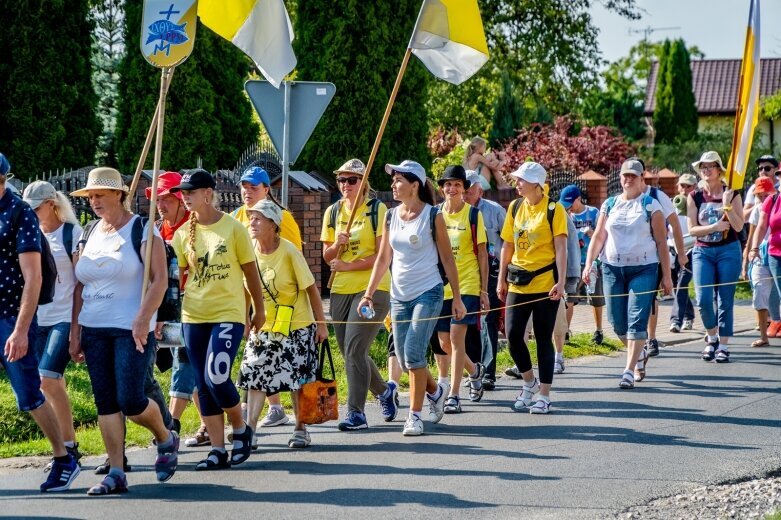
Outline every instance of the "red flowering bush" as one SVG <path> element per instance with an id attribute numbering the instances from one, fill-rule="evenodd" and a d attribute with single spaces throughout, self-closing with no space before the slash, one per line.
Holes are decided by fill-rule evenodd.
<path id="1" fill-rule="evenodd" d="M 429 135 L 427 142 L 427 146 L 432 156 L 440 158 L 447 155 L 457 146 L 461 145 L 463 139 L 456 129 L 448 131 L 444 127 L 440 126 Z"/>
<path id="2" fill-rule="evenodd" d="M 591 170 L 604 174 L 617 167 L 629 156 L 633 155 L 635 151 L 616 130 L 606 126 L 582 127 L 577 134 L 573 134 L 573 122 L 568 116 L 562 116 L 555 119 L 554 123 L 549 125 L 537 124 L 522 130 L 513 138 L 506 142 L 504 149 L 508 163 L 508 171 L 514 170 L 529 157 L 549 170 L 563 170 L 575 172 L 579 174 Z"/>

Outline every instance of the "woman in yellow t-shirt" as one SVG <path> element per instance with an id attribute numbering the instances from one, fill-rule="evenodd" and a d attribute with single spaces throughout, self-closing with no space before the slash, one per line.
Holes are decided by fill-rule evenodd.
<path id="1" fill-rule="evenodd" d="M 298 250 L 302 251 L 303 244 L 299 227 L 290 212 L 282 207 L 271 194 L 270 187 L 270 179 L 268 173 L 262 168 L 257 166 L 246 169 L 240 178 L 239 184 L 244 205 L 232 212 L 231 216 L 240 222 L 249 230 L 249 217 L 248 210 L 262 200 L 270 200 L 279 206 L 282 212 L 282 218 L 280 226 L 280 237 L 293 243 Z M 280 426 L 288 423 L 289 419 L 283 408 L 278 394 L 268 396 L 269 406 L 267 415 L 261 422 L 262 427 Z"/>
<path id="2" fill-rule="evenodd" d="M 182 177 L 182 182 L 169 191 L 173 193 L 181 191 L 186 208 L 191 212 L 188 224 L 178 228 L 171 243 L 177 256 L 181 280 L 187 270 L 181 317 L 184 342 L 196 379 L 201 415 L 207 429 L 212 447 L 207 457 L 196 465 L 196 470 L 226 469 L 246 461 L 250 454 L 254 432 L 245 422 L 242 416 L 239 395 L 231 378 L 231 369 L 247 323 L 244 293 L 246 284 L 256 311 L 251 322 L 252 329 L 260 330 L 264 322 L 263 297 L 251 242 L 245 228 L 240 223 L 213 207 L 216 185 L 212 176 L 204 170 L 198 169 Z M 226 412 L 233 428 L 233 448 L 229 458 L 224 446 L 224 416 Z"/>
<path id="3" fill-rule="evenodd" d="M 511 175 L 517 179 L 517 190 L 522 199 L 516 199 L 511 204 L 501 234 L 504 243 L 501 255 L 497 294 L 507 305 L 505 326 L 511 355 L 523 377 L 523 388 L 514 405 L 515 409 L 520 411 L 528 408 L 531 414 L 544 414 L 550 411 L 550 389 L 553 377 L 555 354 L 552 337 L 560 298 L 564 295 L 567 254 L 567 216 L 561 203 L 551 201 L 544 191 L 546 170 L 536 162 L 525 162 Z M 526 326 L 531 312 L 537 347 L 539 379 L 535 378 L 528 348 L 524 340 Z"/>
<path id="4" fill-rule="evenodd" d="M 315 379 L 317 366 L 317 345 L 328 337 L 323 308 L 315 280 L 301 252 L 290 242 L 280 237 L 281 208 L 270 200 L 262 200 L 249 210 L 250 233 L 256 244 L 254 251 L 258 265 L 268 319 L 258 333 L 252 335 L 246 345 L 239 375 L 239 386 L 248 391 L 248 423 L 256 426 L 267 393 L 273 395 L 290 390 L 296 419 L 295 429 L 288 443 L 289 448 L 306 448 L 311 442 L 309 434 L 298 413 L 298 397 L 301 386 Z"/>
<path id="5" fill-rule="evenodd" d="M 362 193 L 358 192 L 361 179 L 365 173 L 365 165 L 358 159 L 351 159 L 334 172 L 343 197 L 325 211 L 320 239 L 323 243 L 323 257 L 335 274 L 331 289 L 330 311 L 338 345 L 345 361 L 348 388 L 347 415 L 337 426 L 342 431 L 364 429 L 368 427 L 364 411 L 368 390 L 379 399 L 385 421 L 389 422 L 395 419 L 398 409 L 398 381 L 385 382 L 376 365 L 369 355 L 369 349 L 381 326 L 379 320 L 388 313 L 390 298 L 390 273 L 386 270 L 373 296 L 375 317 L 367 323 L 362 323 L 362 319 L 356 310 L 368 284 L 377 255 L 383 231 L 383 225 L 387 207 L 377 199 L 369 199 L 370 188 L 367 182 Z M 353 208 L 361 201 L 349 233 L 345 231 Z"/>
<path id="6" fill-rule="evenodd" d="M 463 194 L 471 185 L 466 179 L 466 172 L 461 165 L 447 167 L 438 183 L 445 200 L 440 209 L 444 219 L 451 247 L 456 264 L 462 301 L 468 313 L 460 320 L 451 317 L 453 296 L 450 284 L 445 286 L 442 312 L 436 326 L 441 351 L 435 351 L 439 373 L 439 381 L 449 384 L 447 376 L 449 367 L 452 378 L 452 384 L 444 406 L 444 413 L 462 413 L 459 395 L 464 368 L 469 373 L 470 401 L 479 402 L 483 395 L 482 379 L 486 368 L 479 362 L 475 363 L 467 356 L 465 343 L 468 326 L 478 324 L 480 310 L 490 308 L 487 291 L 488 271 L 487 237 L 482 215 L 477 209 L 464 202 Z"/>

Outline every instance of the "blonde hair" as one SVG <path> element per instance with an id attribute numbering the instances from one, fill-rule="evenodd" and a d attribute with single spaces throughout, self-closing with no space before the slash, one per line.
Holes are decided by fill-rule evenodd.
<path id="1" fill-rule="evenodd" d="M 79 224 L 79 221 L 71 204 L 66 195 L 59 191 L 57 191 L 54 199 L 51 199 L 54 203 L 53 207 L 55 215 L 62 223 Z"/>
<path id="2" fill-rule="evenodd" d="M 478 146 L 482 145 L 487 146 L 487 141 L 483 138 L 478 136 L 474 136 L 470 141 L 465 151 L 463 162 L 463 166 L 468 169 L 468 160 L 475 151 Z"/>
<path id="3" fill-rule="evenodd" d="M 196 239 L 196 231 L 197 221 L 195 212 L 194 211 L 189 214 L 188 229 L 188 239 L 189 251 L 186 252 L 186 256 L 189 266 L 193 269 L 197 268 Z"/>

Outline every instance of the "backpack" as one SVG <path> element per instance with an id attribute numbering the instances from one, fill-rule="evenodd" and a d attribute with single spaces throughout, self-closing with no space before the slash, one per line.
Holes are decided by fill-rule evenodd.
<path id="1" fill-rule="evenodd" d="M 135 251 L 139 260 L 143 265 L 144 262 L 141 253 L 141 249 L 144 227 L 148 219 L 143 216 L 133 220 L 133 225 L 131 233 L 131 240 Z M 79 250 L 82 252 L 95 227 L 102 219 L 96 219 L 89 222 L 84 229 L 84 231 L 78 245 Z"/>
<path id="2" fill-rule="evenodd" d="M 551 201 L 548 205 L 546 214 L 547 218 L 552 234 L 553 234 L 553 223 L 555 215 L 555 202 Z M 513 221 L 514 221 L 520 205 L 522 199 L 514 199 L 510 204 L 509 208 Z"/>
<path id="3" fill-rule="evenodd" d="M 67 222 L 63 224 L 63 245 L 65 249 L 69 259 L 72 263 L 73 249 L 73 234 L 74 224 Z"/>
<path id="4" fill-rule="evenodd" d="M 433 241 L 436 248 L 436 233 L 435 222 L 436 216 L 439 212 L 439 208 L 436 206 L 431 206 L 430 211 L 430 228 Z M 438 251 L 437 249 L 437 267 L 444 286 L 448 284 L 448 279 Z M 386 228 L 390 229 L 390 224 L 393 214 L 395 208 L 388 208 L 386 215 Z"/>
<path id="5" fill-rule="evenodd" d="M 367 205 L 369 209 L 367 215 L 370 219 L 374 234 L 376 234 L 378 223 L 378 211 L 380 200 L 375 198 L 367 200 Z M 338 216 L 341 210 L 343 199 L 340 199 L 330 207 L 327 222 L 328 227 L 335 230 Z"/>
<path id="6" fill-rule="evenodd" d="M 56 263 L 46 237 L 40 231 L 40 242 L 41 250 L 40 254 L 41 262 L 41 287 L 38 300 L 38 305 L 45 305 L 53 302 L 58 273 Z M 18 222 L 25 207 L 30 207 L 20 199 L 14 206 L 12 210 L 11 221 L 14 227 L 18 230 L 19 226 Z"/>
<path id="7" fill-rule="evenodd" d="M 168 272 L 168 288 L 165 293 L 163 300 L 158 308 L 157 321 L 162 322 L 179 322 L 181 317 L 181 306 L 180 283 L 178 275 L 178 264 L 176 254 L 172 246 L 163 240 L 166 256 L 166 264 Z M 156 220 L 155 225 L 159 230 L 162 228 L 163 220 Z M 175 266 L 173 270 L 171 266 Z"/>

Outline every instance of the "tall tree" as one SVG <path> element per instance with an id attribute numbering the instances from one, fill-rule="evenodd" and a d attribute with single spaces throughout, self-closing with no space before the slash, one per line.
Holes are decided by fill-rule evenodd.
<path id="1" fill-rule="evenodd" d="M 503 73 L 501 79 L 501 90 L 498 98 L 496 99 L 493 110 L 493 118 L 491 130 L 488 135 L 489 137 L 489 142 L 492 147 L 498 147 L 509 138 L 514 137 L 523 124 L 524 110 L 521 102 L 516 95 L 514 86 L 507 73 Z"/>
<path id="2" fill-rule="evenodd" d="M 241 152 L 258 137 L 258 126 L 252 117 L 252 108 L 243 90 L 243 84 L 251 68 L 251 61 L 229 42 L 220 37 L 199 22 L 193 52 L 189 59 L 176 69 L 167 99 L 161 167 L 169 169 L 193 168 L 200 157 L 206 169 L 227 168 L 233 167 Z M 142 2 L 128 2 L 125 7 L 125 20 L 124 39 L 127 51 L 119 66 L 120 76 L 116 137 L 118 162 L 123 172 L 133 172 L 157 103 L 161 73 L 146 62 L 139 50 L 142 12 Z M 153 158 L 151 152 L 144 167 L 151 168 Z"/>
<path id="3" fill-rule="evenodd" d="M 125 50 L 123 38 L 124 16 L 124 0 L 93 0 L 92 15 L 95 21 L 94 42 L 92 58 L 93 68 L 93 83 L 98 99 L 97 111 L 102 127 L 102 131 L 98 139 L 97 162 L 114 167 L 118 166 L 115 147 L 115 140 L 119 75 L 119 66 Z"/>
<path id="4" fill-rule="evenodd" d="M 676 132 L 675 127 L 675 123 L 673 110 L 674 96 L 672 89 L 672 73 L 671 44 L 669 40 L 665 40 L 659 58 L 655 96 L 655 108 L 653 117 L 656 143 L 669 143 L 675 141 Z"/>
<path id="5" fill-rule="evenodd" d="M 332 81 L 337 87 L 336 95 L 303 151 L 298 166 L 311 170 L 330 171 L 350 157 L 360 157 L 365 161 L 368 157 L 404 53 L 412 32 L 420 4 L 419 0 L 397 0 L 393 2 L 368 2 L 361 0 L 298 0 L 294 48 L 298 57 L 297 78 L 315 81 Z M 380 167 L 384 163 L 413 159 L 428 167 L 430 160 L 426 146 L 427 131 L 426 108 L 428 73 L 414 56 L 410 61 L 387 126 L 371 178 L 375 187 L 386 188 L 390 181 Z"/>
<path id="6" fill-rule="evenodd" d="M 689 53 L 682 38 L 672 43 L 670 72 L 671 86 L 674 98 L 673 105 L 673 118 L 676 130 L 676 138 L 681 141 L 687 141 L 696 135 L 698 127 L 698 118 L 695 97 L 693 91 L 693 83 Z"/>
<path id="7" fill-rule="evenodd" d="M 96 97 L 92 87 L 90 62 L 92 25 L 87 0 L 43 0 L 20 2 L 9 0 L 0 0 L 0 10 L 3 14 L 3 25 L 10 29 L 0 31 L 0 76 L 3 80 L 3 91 L 0 97 L 0 149 L 11 159 L 16 175 L 25 178 L 32 178 L 50 169 L 85 166 L 93 162 L 99 125 L 95 113 Z"/>

